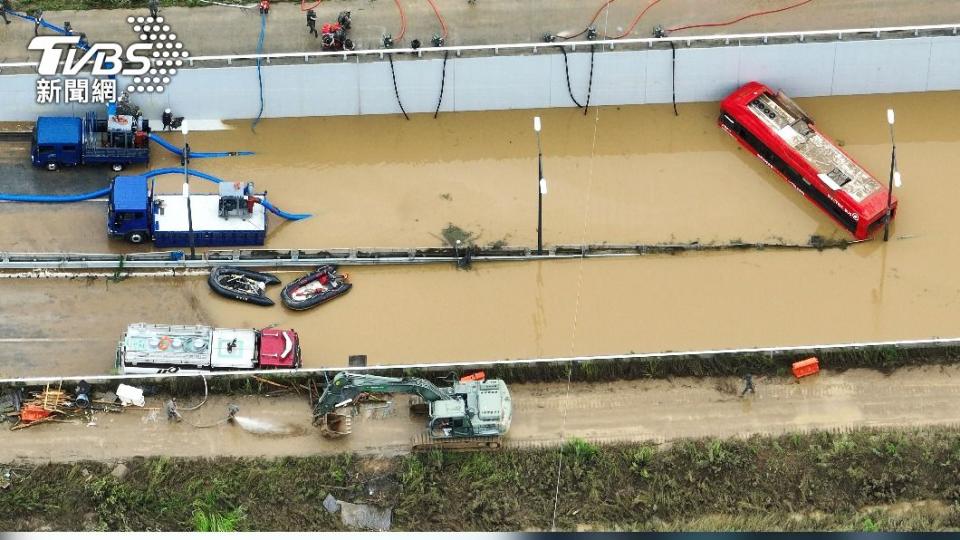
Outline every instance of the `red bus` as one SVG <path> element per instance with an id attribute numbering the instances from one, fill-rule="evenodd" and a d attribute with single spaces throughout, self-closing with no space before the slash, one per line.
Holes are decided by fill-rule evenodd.
<path id="1" fill-rule="evenodd" d="M 757 82 L 749 82 L 722 101 L 719 125 L 830 216 L 836 222 L 858 239 L 865 239 L 885 222 L 889 190 L 814 126 L 813 121 L 788 97 Z M 897 202 L 895 198 L 891 201 L 891 220 L 895 214 Z"/>

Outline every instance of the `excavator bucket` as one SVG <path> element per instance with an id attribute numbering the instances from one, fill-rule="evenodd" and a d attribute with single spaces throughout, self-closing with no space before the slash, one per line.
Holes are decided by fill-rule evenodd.
<path id="1" fill-rule="evenodd" d="M 352 431 L 352 421 L 349 415 L 332 412 L 324 416 L 320 425 L 320 431 L 323 436 L 330 438 L 337 438 L 349 435 Z"/>

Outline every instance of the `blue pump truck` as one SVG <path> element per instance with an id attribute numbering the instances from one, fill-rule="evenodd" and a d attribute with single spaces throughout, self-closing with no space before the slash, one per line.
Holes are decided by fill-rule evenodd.
<path id="1" fill-rule="evenodd" d="M 186 188 L 182 194 L 154 194 L 153 183 L 144 176 L 117 176 L 112 181 L 108 202 L 107 227 L 109 236 L 138 244 L 150 240 L 158 247 L 187 247 L 192 245 L 199 247 L 234 246 L 258 246 L 264 244 L 267 230 L 267 217 L 263 203 L 266 194 L 254 194 L 252 183 L 221 182 L 217 185 L 218 193 L 190 193 Z"/>
<path id="2" fill-rule="evenodd" d="M 35 166 L 54 171 L 62 167 L 92 164 L 109 164 L 114 171 L 121 171 L 127 165 L 149 162 L 149 122 L 137 116 L 119 113 L 112 106 L 106 119 L 97 118 L 95 112 L 89 112 L 83 117 L 39 117 L 33 132 L 31 151 L 32 162 Z"/>

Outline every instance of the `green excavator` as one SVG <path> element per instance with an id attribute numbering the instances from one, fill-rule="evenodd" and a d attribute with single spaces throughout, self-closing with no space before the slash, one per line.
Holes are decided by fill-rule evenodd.
<path id="1" fill-rule="evenodd" d="M 456 450 L 496 449 L 501 446 L 503 437 L 509 429 L 512 417 L 511 396 L 503 380 L 484 380 L 481 375 L 464 377 L 450 386 L 441 388 L 424 379 L 385 377 L 342 371 L 328 384 L 314 406 L 314 424 L 319 426 L 323 435 L 333 438 L 346 436 L 353 431 L 349 407 L 364 395 L 389 394 L 409 394 L 414 396 L 411 400 L 411 413 L 427 416 L 426 431 L 413 439 L 413 450 L 419 451 L 437 448 Z"/>

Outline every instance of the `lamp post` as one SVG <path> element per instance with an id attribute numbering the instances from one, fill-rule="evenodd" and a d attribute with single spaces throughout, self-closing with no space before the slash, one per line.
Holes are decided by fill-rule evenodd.
<path id="1" fill-rule="evenodd" d="M 184 147 L 182 161 L 184 168 L 184 174 L 183 195 L 186 199 L 187 214 L 188 220 L 188 234 L 191 260 L 195 259 L 195 246 L 194 233 L 192 223 L 192 210 L 189 183 L 189 176 L 188 169 L 190 153 L 190 148 L 187 140 L 187 136 L 189 132 L 187 121 L 184 120 L 181 127 L 184 140 Z"/>
<path id="2" fill-rule="evenodd" d="M 886 210 L 883 241 L 888 241 L 889 235 L 889 229 L 892 212 L 892 199 L 893 187 L 901 187 L 901 179 L 900 174 L 897 170 L 896 159 L 896 147 L 894 134 L 895 114 L 893 109 L 887 109 L 887 121 L 889 125 L 891 145 L 891 159 Z"/>
<path id="3" fill-rule="evenodd" d="M 534 130 L 537 136 L 538 150 L 538 213 L 537 236 L 537 255 L 543 254 L 542 243 L 542 219 L 543 197 L 547 192 L 547 186 L 546 181 L 543 175 L 542 154 L 542 148 L 540 135 L 541 129 L 541 118 L 538 116 L 534 118 Z"/>

